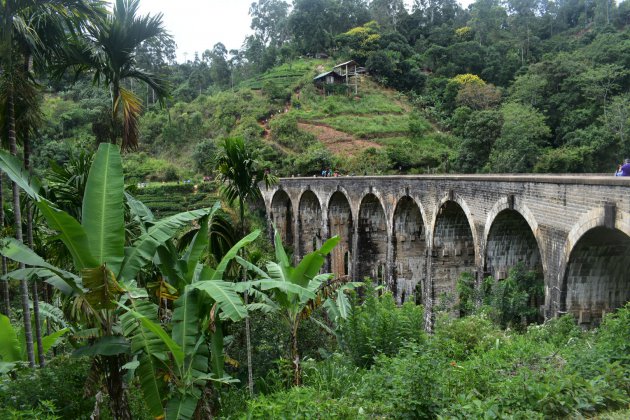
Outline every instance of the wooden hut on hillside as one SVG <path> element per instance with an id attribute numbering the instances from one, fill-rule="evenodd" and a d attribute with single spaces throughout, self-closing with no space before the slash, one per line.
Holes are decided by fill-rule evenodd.
<path id="1" fill-rule="evenodd" d="M 313 78 L 314 84 L 320 88 L 326 87 L 324 85 L 339 85 L 345 83 L 345 77 L 340 74 L 337 71 L 334 70 L 322 73 Z"/>
<path id="2" fill-rule="evenodd" d="M 333 71 L 337 71 L 340 75 L 344 77 L 345 84 L 350 88 L 353 88 L 355 96 L 357 94 L 358 90 L 359 74 L 361 69 L 356 61 L 352 60 L 346 62 L 340 63 L 333 67 Z"/>

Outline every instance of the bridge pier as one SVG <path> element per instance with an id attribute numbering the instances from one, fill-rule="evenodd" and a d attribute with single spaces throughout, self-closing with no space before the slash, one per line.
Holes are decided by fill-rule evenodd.
<path id="1" fill-rule="evenodd" d="M 599 176 L 473 175 L 434 176 L 307 178 L 281 179 L 278 186 L 263 192 L 269 220 L 277 225 L 284 242 L 293 246 L 296 257 L 301 257 L 332 235 L 340 235 L 340 243 L 330 256 L 326 268 L 335 274 L 358 280 L 368 277 L 388 288 L 399 303 L 412 298 L 425 306 L 429 328 L 431 314 L 447 299 L 457 301 L 456 283 L 463 272 L 471 273 L 479 284 L 485 275 L 491 275 L 498 281 L 507 277 L 510 269 L 518 263 L 544 276 L 545 301 L 536 303 L 547 318 L 570 312 L 584 325 L 596 325 L 604 314 L 630 301 L 630 179 Z"/>

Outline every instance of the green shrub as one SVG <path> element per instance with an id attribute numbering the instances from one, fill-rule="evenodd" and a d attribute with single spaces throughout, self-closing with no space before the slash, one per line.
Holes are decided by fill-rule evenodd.
<path id="1" fill-rule="evenodd" d="M 0 418 L 7 420 L 57 420 L 63 418 L 54 413 L 58 412 L 53 403 L 48 400 L 45 400 L 40 402 L 35 408 L 29 409 L 15 409 L 8 407 L 6 408 L 0 407 Z"/>
<path id="2" fill-rule="evenodd" d="M 357 293 L 353 294 L 351 316 L 340 325 L 340 334 L 342 346 L 357 366 L 369 366 L 373 363 L 376 356 L 380 354 L 395 355 L 406 342 L 422 342 L 427 338 L 423 332 L 424 318 L 424 312 L 422 307 L 410 302 L 403 303 L 402 307 L 398 307 L 391 293 L 387 292 L 380 296 L 369 282 L 363 293 L 365 299 L 362 303 Z"/>
<path id="3" fill-rule="evenodd" d="M 356 406 L 354 400 L 346 399 L 339 400 L 331 398 L 329 394 L 309 387 L 296 387 L 285 391 L 266 396 L 261 396 L 248 402 L 245 418 L 250 419 L 328 419 L 332 418 L 339 419 L 354 419 L 369 418 L 360 406 Z"/>
<path id="4" fill-rule="evenodd" d="M 303 364 L 303 382 L 305 386 L 311 387 L 321 392 L 328 392 L 334 398 L 340 398 L 355 390 L 361 380 L 361 376 L 364 372 L 353 364 L 344 354 L 336 353 L 322 361 L 316 361 L 312 359 L 305 360 Z"/>
<path id="5" fill-rule="evenodd" d="M 383 355 L 378 356 L 374 366 L 364 376 L 359 389 L 354 395 L 361 400 L 373 402 L 371 418 L 406 418 L 423 419 L 434 418 L 443 402 L 442 388 L 438 385 L 444 373 L 437 358 L 423 347 L 412 344 L 402 348 L 398 357 L 390 357 Z"/>
<path id="6" fill-rule="evenodd" d="M 458 308 L 461 315 L 477 313 L 477 302 L 483 303 L 481 310 L 488 314 L 493 321 L 503 328 L 512 327 L 521 329 L 526 325 L 539 319 L 538 303 L 543 301 L 544 293 L 544 285 L 542 276 L 534 271 L 526 271 L 523 265 L 519 263 L 509 271 L 508 278 L 496 281 L 491 277 L 487 277 L 482 283 L 480 287 L 476 287 L 474 277 L 468 273 L 462 274 L 457 284 L 457 290 L 459 298 Z"/>
<path id="7" fill-rule="evenodd" d="M 459 361 L 465 360 L 477 353 L 485 351 L 495 345 L 497 339 L 503 338 L 503 334 L 498 327 L 493 324 L 491 320 L 484 315 L 473 315 L 457 319 L 453 318 L 446 313 L 438 317 L 435 329 L 435 333 L 430 342 L 431 347 L 435 349 L 437 354 L 440 354 L 448 360 Z"/>
<path id="8" fill-rule="evenodd" d="M 52 359 L 44 369 L 22 371 L 15 380 L 5 377 L 0 380 L 0 407 L 20 411 L 37 410 L 43 410 L 40 404 L 45 401 L 49 401 L 44 408 L 51 407 L 56 407 L 55 415 L 65 418 L 83 418 L 88 417 L 94 407 L 94 398 L 85 396 L 86 379 L 89 375 L 90 369 L 90 360 L 73 358 L 65 355 Z"/>

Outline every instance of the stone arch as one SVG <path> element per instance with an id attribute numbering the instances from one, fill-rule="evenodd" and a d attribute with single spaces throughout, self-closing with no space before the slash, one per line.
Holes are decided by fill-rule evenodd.
<path id="1" fill-rule="evenodd" d="M 270 212 L 270 218 L 272 222 L 276 227 L 279 232 L 285 247 L 292 247 L 294 243 L 294 238 L 293 225 L 294 221 L 293 216 L 293 208 L 291 200 L 286 191 L 280 189 L 274 193 L 271 203 Z"/>
<path id="2" fill-rule="evenodd" d="M 630 300 L 630 280 L 628 274 L 630 258 L 630 216 L 626 214 L 617 215 L 613 223 L 607 216 L 605 207 L 591 211 L 576 224 L 569 234 L 559 274 L 561 278 L 560 310 L 574 315 L 580 324 L 588 326 L 598 325 L 604 314 L 620 307 Z"/>
<path id="3" fill-rule="evenodd" d="M 361 201 L 359 208 L 357 254 L 356 275 L 354 276 L 357 280 L 361 280 L 366 277 L 371 277 L 376 283 L 386 285 L 386 280 L 387 242 L 388 233 L 387 221 L 385 212 L 382 203 L 376 195 L 372 193 L 368 193 Z"/>
<path id="4" fill-rule="evenodd" d="M 388 209 L 387 202 L 388 202 L 385 197 L 378 189 L 371 187 L 363 192 L 354 213 L 359 221 L 361 207 L 364 201 L 367 196 L 371 196 L 375 197 L 380 204 L 382 209 L 385 216 L 385 221 L 387 228 L 387 232 L 391 232 L 391 220 L 390 209 Z"/>
<path id="5" fill-rule="evenodd" d="M 526 269 L 536 271 L 542 274 L 544 272 L 543 255 L 537 237 L 537 224 L 530 214 L 518 210 L 513 206 L 505 206 L 493 214 L 489 214 L 484 233 L 484 256 L 484 272 L 499 280 L 506 278 L 510 269 L 521 262 Z"/>
<path id="6" fill-rule="evenodd" d="M 426 274 L 427 253 L 426 228 L 422 212 L 417 203 L 409 196 L 404 196 L 398 202 L 394 212 L 392 226 L 392 242 L 393 256 L 392 283 L 394 287 L 397 301 L 401 303 L 414 296 L 417 303 L 423 302 L 423 293 Z"/>
<path id="7" fill-rule="evenodd" d="M 350 276 L 350 270 L 352 257 L 353 219 L 350 203 L 345 194 L 340 191 L 336 191 L 331 196 L 328 202 L 328 230 L 330 237 L 336 236 L 340 236 L 340 241 L 330 254 L 331 270 L 337 277 Z"/>
<path id="8" fill-rule="evenodd" d="M 310 189 L 304 191 L 299 198 L 298 223 L 298 256 L 300 258 L 318 248 L 322 243 L 322 209 L 319 199 L 315 193 Z"/>
<path id="9" fill-rule="evenodd" d="M 431 237 L 432 245 L 432 254 L 430 271 L 432 282 L 432 299 L 440 304 L 442 296 L 448 296 L 457 302 L 456 284 L 462 273 L 470 273 L 476 276 L 477 246 L 474 224 L 471 224 L 472 219 L 461 203 L 466 204 L 460 199 L 451 200 L 447 198 L 442 201 L 435 214 Z"/>
<path id="10" fill-rule="evenodd" d="M 527 223 L 528 227 L 536 242 L 536 246 L 540 256 L 540 262 L 543 273 L 547 273 L 547 262 L 544 245 L 537 221 L 530 209 L 519 200 L 511 200 L 506 196 L 497 201 L 488 213 L 484 229 L 481 247 L 481 254 L 484 271 L 488 267 L 487 254 L 488 241 L 491 229 L 499 214 L 507 210 L 512 210 L 517 213 Z"/>

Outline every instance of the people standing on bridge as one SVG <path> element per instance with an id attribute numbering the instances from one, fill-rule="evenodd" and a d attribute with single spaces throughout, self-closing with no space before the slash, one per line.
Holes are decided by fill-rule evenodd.
<path id="1" fill-rule="evenodd" d="M 630 158 L 626 158 L 624 161 L 624 163 L 621 167 L 619 176 L 630 176 Z"/>

